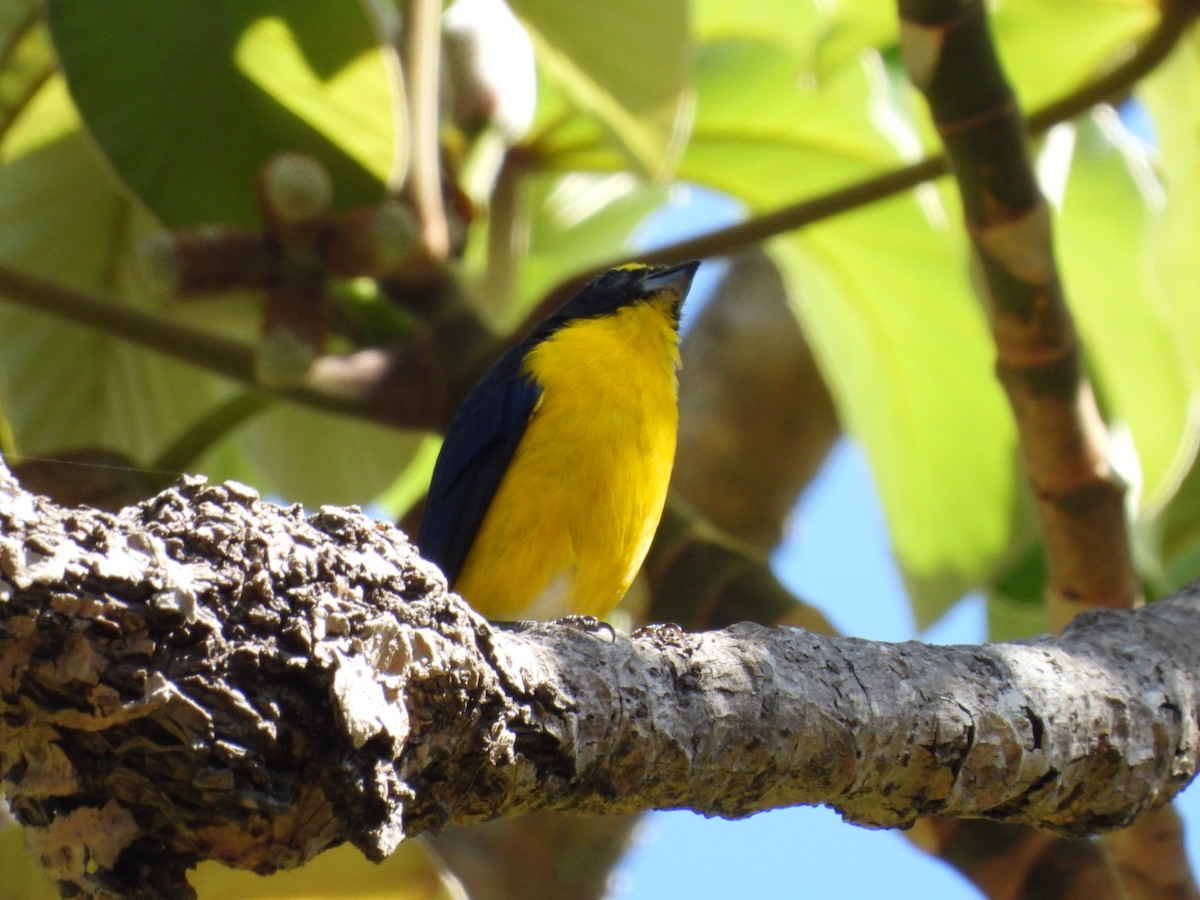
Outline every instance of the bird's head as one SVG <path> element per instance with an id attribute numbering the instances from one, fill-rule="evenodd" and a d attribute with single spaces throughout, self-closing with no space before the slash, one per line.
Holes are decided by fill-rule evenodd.
<path id="1" fill-rule="evenodd" d="M 553 328 L 574 320 L 608 315 L 634 303 L 647 303 L 661 310 L 677 327 L 681 308 L 700 263 L 695 260 L 674 266 L 653 266 L 634 263 L 613 269 L 595 278 L 545 322 Z"/>

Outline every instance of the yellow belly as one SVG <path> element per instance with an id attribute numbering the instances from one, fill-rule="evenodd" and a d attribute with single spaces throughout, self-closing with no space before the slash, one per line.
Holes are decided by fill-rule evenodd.
<path id="1" fill-rule="evenodd" d="M 606 615 L 624 595 L 642 563 L 662 513 L 674 457 L 678 419 L 676 396 L 677 335 L 667 311 L 648 303 L 637 303 L 610 316 L 573 322 L 534 348 L 525 361 L 528 372 L 541 384 L 544 393 L 482 522 L 454 587 L 481 613 L 493 619 L 553 619 L 569 614 Z"/>

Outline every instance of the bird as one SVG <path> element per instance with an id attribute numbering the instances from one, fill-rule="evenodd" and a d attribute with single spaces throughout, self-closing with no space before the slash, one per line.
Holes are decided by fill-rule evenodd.
<path id="1" fill-rule="evenodd" d="M 416 544 L 424 557 L 440 566 L 450 587 L 486 618 L 499 621 L 560 619 L 574 616 L 603 618 L 623 597 L 642 564 L 662 514 L 675 455 L 678 424 L 679 315 L 700 261 L 691 261 L 670 267 L 628 263 L 599 275 L 536 326 L 494 364 L 463 402 L 447 431 L 433 473 Z"/>

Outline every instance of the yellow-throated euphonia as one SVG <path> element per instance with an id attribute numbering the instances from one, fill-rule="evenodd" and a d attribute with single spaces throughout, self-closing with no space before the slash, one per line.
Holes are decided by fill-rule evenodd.
<path id="1" fill-rule="evenodd" d="M 598 276 L 500 358 L 466 399 L 450 426 L 436 464 L 417 543 L 425 557 L 441 566 L 451 586 L 482 614 L 493 619 L 550 619 L 572 614 L 604 617 L 624 595 L 645 557 L 663 510 L 676 447 L 679 312 L 699 263 L 694 261 L 673 267 L 627 265 Z"/>

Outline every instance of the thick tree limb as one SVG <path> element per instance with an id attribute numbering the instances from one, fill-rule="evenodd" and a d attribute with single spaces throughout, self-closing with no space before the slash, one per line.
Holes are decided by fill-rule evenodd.
<path id="1" fill-rule="evenodd" d="M 862 825 L 904 827 L 920 815 L 979 816 L 1081 834 L 1119 826 L 1182 789 L 1197 768 L 1200 592 L 1194 590 L 1135 613 L 1089 613 L 1057 640 L 975 647 L 892 645 L 748 625 L 693 636 L 667 625 L 626 637 L 582 624 L 492 627 L 466 608 L 394 530 L 351 511 L 328 509 L 311 518 L 261 502 L 248 488 L 191 480 L 119 515 L 57 508 L 0 473 L 0 777 L 31 842 L 61 885 L 114 896 L 179 892 L 185 867 L 205 857 L 264 871 L 298 863 L 345 839 L 378 858 L 413 834 L 540 808 L 596 813 L 684 807 L 723 817 L 801 803 L 827 803 Z"/>

